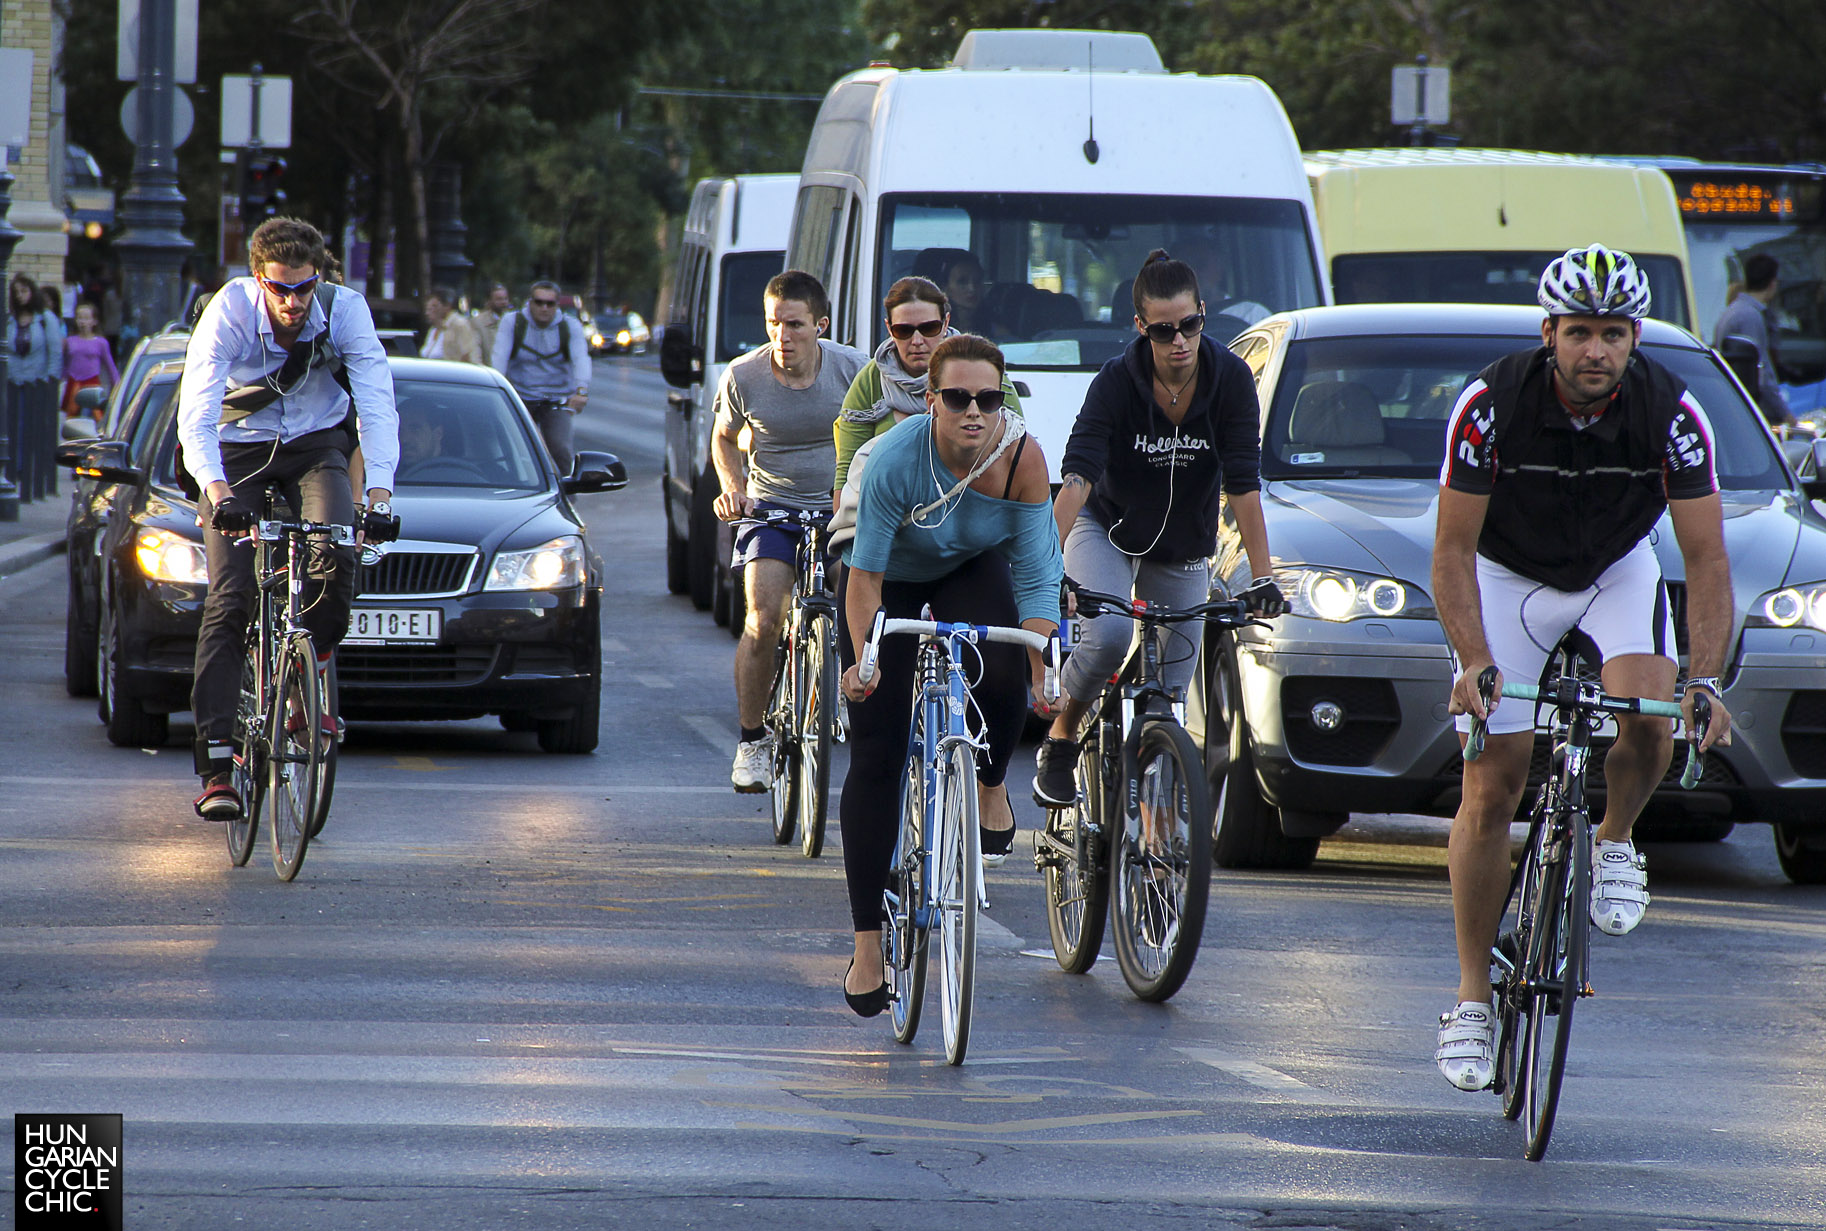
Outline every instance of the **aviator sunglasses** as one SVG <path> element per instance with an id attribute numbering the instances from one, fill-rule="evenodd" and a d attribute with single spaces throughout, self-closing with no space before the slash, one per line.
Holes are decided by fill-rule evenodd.
<path id="1" fill-rule="evenodd" d="M 998 388 L 974 392 L 960 388 L 943 388 L 936 391 L 943 405 L 950 411 L 960 413 L 965 412 L 974 400 L 985 414 L 993 414 L 1004 406 L 1005 392 Z"/>
<path id="2" fill-rule="evenodd" d="M 256 278 L 261 286 L 269 292 L 282 298 L 304 297 L 310 294 L 320 279 L 320 275 L 312 275 L 311 277 L 289 284 L 262 277 Z"/>
<path id="3" fill-rule="evenodd" d="M 903 341 L 911 339 L 915 332 L 926 338 L 938 337 L 946 327 L 942 318 L 913 324 L 903 323 L 888 323 L 888 329 L 893 338 Z"/>
<path id="4" fill-rule="evenodd" d="M 1206 318 L 1205 313 L 1199 312 L 1185 317 L 1176 323 L 1165 321 L 1149 323 L 1143 327 L 1146 336 L 1155 343 L 1164 344 L 1171 343 L 1177 334 L 1182 334 L 1189 339 L 1201 334 Z"/>

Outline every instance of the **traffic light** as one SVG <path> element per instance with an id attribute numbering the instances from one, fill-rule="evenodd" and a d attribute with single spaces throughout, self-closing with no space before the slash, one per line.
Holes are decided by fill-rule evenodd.
<path id="1" fill-rule="evenodd" d="M 285 194 L 282 185 L 287 162 L 278 156 L 251 154 L 244 158 L 241 185 L 241 217 L 250 229 L 266 219 L 282 213 L 285 202 Z"/>

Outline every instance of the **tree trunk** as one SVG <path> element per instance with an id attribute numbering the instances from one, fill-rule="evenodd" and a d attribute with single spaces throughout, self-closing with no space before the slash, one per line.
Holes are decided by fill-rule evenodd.
<path id="1" fill-rule="evenodd" d="M 401 122 L 413 244 L 411 275 L 414 284 L 410 291 L 402 289 L 397 293 L 403 298 L 418 297 L 429 293 L 431 285 L 431 259 L 425 168 L 423 154 L 422 118 L 417 105 L 417 95 L 412 94 L 409 102 L 401 106 Z M 400 267 L 403 276 L 405 267 L 403 260 Z"/>

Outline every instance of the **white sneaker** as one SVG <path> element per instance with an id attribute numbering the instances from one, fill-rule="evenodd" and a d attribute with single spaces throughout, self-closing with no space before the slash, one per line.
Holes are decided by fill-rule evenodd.
<path id="1" fill-rule="evenodd" d="M 1441 1072 L 1452 1085 L 1463 1091 L 1483 1090 L 1491 1086 L 1494 1076 L 1494 1007 L 1488 1002 L 1461 1002 L 1451 1012 L 1441 1016 L 1435 1059 Z"/>
<path id="2" fill-rule="evenodd" d="M 731 780 L 735 790 L 740 793 L 762 793 L 771 789 L 773 779 L 772 760 L 774 752 L 774 739 L 771 731 L 758 740 L 740 742 L 732 765 Z"/>
<path id="3" fill-rule="evenodd" d="M 1620 843 L 1600 840 L 1595 845 L 1593 863 L 1593 888 L 1590 906 L 1591 922 L 1608 936 L 1623 936 L 1632 931 L 1640 922 L 1650 901 L 1647 889 L 1646 860 L 1628 840 Z"/>

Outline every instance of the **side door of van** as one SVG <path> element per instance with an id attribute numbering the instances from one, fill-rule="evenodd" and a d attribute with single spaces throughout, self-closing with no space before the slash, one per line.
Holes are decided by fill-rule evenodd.
<path id="1" fill-rule="evenodd" d="M 662 482 L 668 553 L 668 585 L 674 593 L 683 593 L 689 586 L 687 565 L 698 474 L 695 455 L 696 420 L 702 417 L 698 409 L 708 401 L 703 382 L 704 363 L 694 363 L 690 384 L 667 389 L 667 412 L 664 418 L 664 460 Z M 688 236 L 681 245 L 676 277 L 673 322 L 684 327 L 679 333 L 688 333 L 692 348 L 702 355 L 705 339 L 700 323 L 707 294 L 708 251 L 700 241 Z"/>

